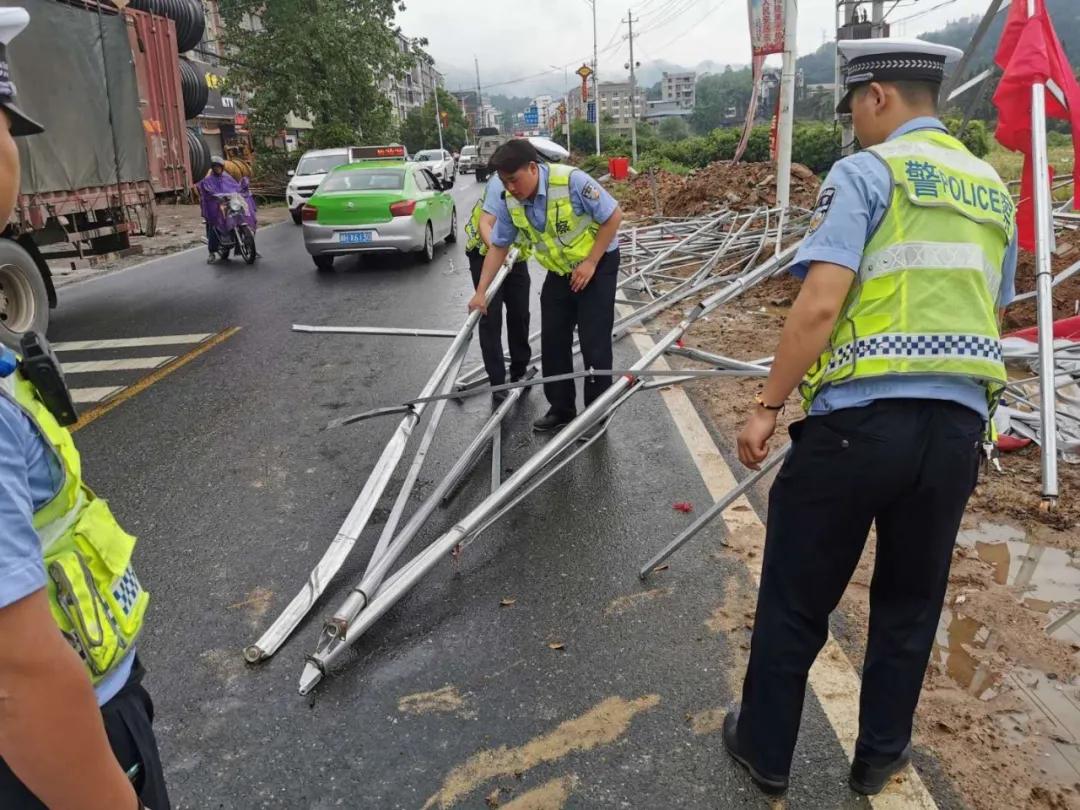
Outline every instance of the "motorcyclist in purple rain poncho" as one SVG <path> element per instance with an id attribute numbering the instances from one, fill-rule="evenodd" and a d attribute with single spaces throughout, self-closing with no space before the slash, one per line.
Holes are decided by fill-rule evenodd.
<path id="1" fill-rule="evenodd" d="M 225 160 L 217 155 L 211 158 L 211 173 L 196 184 L 199 191 L 201 212 L 206 224 L 206 231 L 209 254 L 208 262 L 214 262 L 220 246 L 217 230 L 224 225 L 224 216 L 217 195 L 226 195 L 234 192 L 242 194 L 247 204 L 247 221 L 253 232 L 256 227 L 256 211 L 255 202 L 247 188 L 247 183 L 241 184 L 225 171 Z"/>

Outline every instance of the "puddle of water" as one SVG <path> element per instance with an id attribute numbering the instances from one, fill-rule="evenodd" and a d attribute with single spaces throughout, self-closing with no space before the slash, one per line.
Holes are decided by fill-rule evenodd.
<path id="1" fill-rule="evenodd" d="M 986 702 L 1005 692 L 1018 696 L 1025 708 L 996 717 L 1009 739 L 1026 747 L 1036 741 L 1036 766 L 1064 784 L 1069 786 L 1080 780 L 1080 705 L 1073 686 L 1037 670 L 1018 667 L 1002 673 L 975 656 L 971 650 L 994 651 L 1002 642 L 995 630 L 964 614 L 963 603 L 955 601 L 944 608 L 937 630 L 933 659 L 947 676 L 968 693 Z M 981 523 L 977 528 L 960 531 L 957 541 L 960 546 L 974 549 L 980 560 L 992 566 L 994 581 L 1017 589 L 1017 598 L 1027 608 L 1045 617 L 1043 623 L 1046 634 L 1068 644 L 1080 644 L 1080 555 L 1027 542 L 1024 531 L 1003 524 Z"/>

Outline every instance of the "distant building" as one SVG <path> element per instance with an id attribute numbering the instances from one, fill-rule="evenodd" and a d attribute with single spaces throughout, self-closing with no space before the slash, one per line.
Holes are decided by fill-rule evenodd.
<path id="1" fill-rule="evenodd" d="M 657 124 L 665 118 L 679 118 L 688 119 L 693 113 L 693 109 L 682 106 L 678 100 L 651 100 L 647 102 L 644 120 L 652 124 Z"/>
<path id="2" fill-rule="evenodd" d="M 601 123 L 607 115 L 612 119 L 613 129 L 629 131 L 634 117 L 643 121 L 646 110 L 646 92 L 642 87 L 637 88 L 632 101 L 631 94 L 631 85 L 629 81 L 623 82 L 600 82 L 599 87 L 599 111 Z"/>
<path id="3" fill-rule="evenodd" d="M 675 73 L 663 72 L 661 80 L 661 102 L 673 102 L 683 109 L 693 110 L 696 100 L 695 93 L 697 73 L 693 72 L 685 72 Z"/>
<path id="4" fill-rule="evenodd" d="M 385 77 L 380 83 L 380 89 L 390 102 L 395 123 L 401 124 L 412 110 L 422 108 L 434 95 L 436 87 L 442 87 L 444 82 L 443 75 L 435 68 L 433 59 L 421 50 L 413 67 L 400 76 Z M 400 52 L 407 53 L 412 50 L 412 41 L 399 32 L 397 38 Z"/>

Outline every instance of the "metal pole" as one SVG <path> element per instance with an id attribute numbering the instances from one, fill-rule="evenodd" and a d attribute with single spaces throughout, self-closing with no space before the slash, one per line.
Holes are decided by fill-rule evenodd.
<path id="1" fill-rule="evenodd" d="M 483 126 L 483 112 L 482 95 L 478 62 L 478 58 L 474 56 L 474 62 L 476 74 L 477 90 L 477 137 L 479 137 L 479 131 Z"/>
<path id="2" fill-rule="evenodd" d="M 632 11 L 628 9 L 628 16 L 627 20 L 629 35 L 629 49 L 630 59 L 629 63 L 630 79 L 631 130 L 632 146 L 632 163 L 636 164 L 638 159 L 636 118 L 637 120 L 636 95 L 636 78 L 633 43 L 633 24 Z"/>
<path id="3" fill-rule="evenodd" d="M 434 94 L 436 119 L 439 141 L 439 145 L 440 151 L 444 149 L 442 124 L 440 115 L 438 95 L 436 86 Z"/>
<path id="4" fill-rule="evenodd" d="M 510 476 L 505 482 L 446 533 L 433 542 L 392 578 L 387 580 L 367 606 L 350 625 L 343 640 L 325 653 L 309 656 L 300 679 L 299 692 L 306 695 L 321 681 L 330 665 L 421 578 L 458 545 L 472 535 L 526 486 L 532 478 L 594 426 L 608 417 L 616 405 L 639 381 L 628 375 L 618 378 L 583 412 L 566 426 Z M 727 286 L 698 304 L 633 366 L 633 370 L 646 370 L 699 319 L 774 273 L 797 250 L 796 245 L 734 279 Z"/>
<path id="5" fill-rule="evenodd" d="M 597 33 L 597 4 L 598 0 L 591 0 L 593 15 L 593 29 L 594 49 L 593 72 L 592 76 L 594 89 L 594 96 L 593 100 L 595 113 L 594 119 L 595 135 L 595 151 L 596 155 L 601 155 L 600 122 L 600 105 L 598 79 L 598 56 Z"/>
<path id="6" fill-rule="evenodd" d="M 777 178 L 777 206 L 780 210 L 776 241 L 776 252 L 781 251 L 785 220 L 790 202 L 790 189 L 794 109 L 794 98 L 796 74 L 797 44 L 797 18 L 798 8 L 796 0 L 785 0 L 785 31 L 783 61 L 780 94 L 780 115 L 778 131 Z"/>
<path id="7" fill-rule="evenodd" d="M 873 37 L 882 37 L 884 32 L 884 4 L 885 0 L 873 0 L 872 5 L 872 24 L 871 33 Z"/>
<path id="8" fill-rule="evenodd" d="M 305 333 L 334 334 L 375 335 L 422 337 L 455 338 L 458 332 L 447 330 L 424 329 L 385 327 L 320 326 L 314 325 L 293 324 L 291 331 Z"/>
<path id="9" fill-rule="evenodd" d="M 1032 88 L 1032 149 L 1034 160 L 1035 189 L 1034 198 L 1036 233 L 1036 279 L 1040 388 L 1041 432 L 1042 436 L 1041 461 L 1043 506 L 1049 509 L 1054 509 L 1058 497 L 1057 436 L 1054 345 L 1051 253 L 1053 239 L 1046 129 L 1046 91 L 1044 83 L 1035 83 Z M 1028 18 L 1034 16 L 1036 11 L 1035 0 L 1027 0 Z"/>
<path id="10" fill-rule="evenodd" d="M 243 650 L 248 663 L 256 663 L 272 656 L 305 617 L 339 570 L 363 531 L 401 458 L 413 428 L 418 422 L 425 408 L 421 405 L 414 408 L 401 422 L 389 441 L 333 541 L 309 575 L 307 582 L 285 609 L 257 641 Z M 480 317 L 478 310 L 471 313 L 422 390 L 424 396 L 432 395 L 447 375 L 462 344 L 468 340 Z M 487 301 L 491 300 L 509 273 L 518 253 L 517 248 L 511 248 L 506 259 L 488 289 Z"/>
<path id="11" fill-rule="evenodd" d="M 661 551 L 647 562 L 639 571 L 639 578 L 643 580 L 659 565 L 700 532 L 713 519 L 758 482 L 774 467 L 785 458 L 791 447 L 790 442 L 775 453 L 762 464 L 759 470 L 755 471 L 716 502 L 691 525 L 682 532 Z"/>

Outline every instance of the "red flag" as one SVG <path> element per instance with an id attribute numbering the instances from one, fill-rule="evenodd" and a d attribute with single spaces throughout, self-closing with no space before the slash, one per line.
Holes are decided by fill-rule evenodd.
<path id="1" fill-rule="evenodd" d="M 1000 115 L 995 137 L 1004 147 L 1024 154 L 1020 204 L 1017 217 L 1020 245 L 1031 251 L 1035 246 L 1034 209 L 1033 200 L 1034 188 L 1031 120 L 1032 84 L 1043 83 L 1047 86 L 1047 116 L 1070 121 L 1074 137 L 1074 204 L 1080 208 L 1080 132 L 1080 89 L 1045 7 L 1045 0 L 1035 0 L 1035 14 L 1028 19 L 1027 0 L 1014 0 L 994 60 L 1004 72 L 993 100 Z"/>

